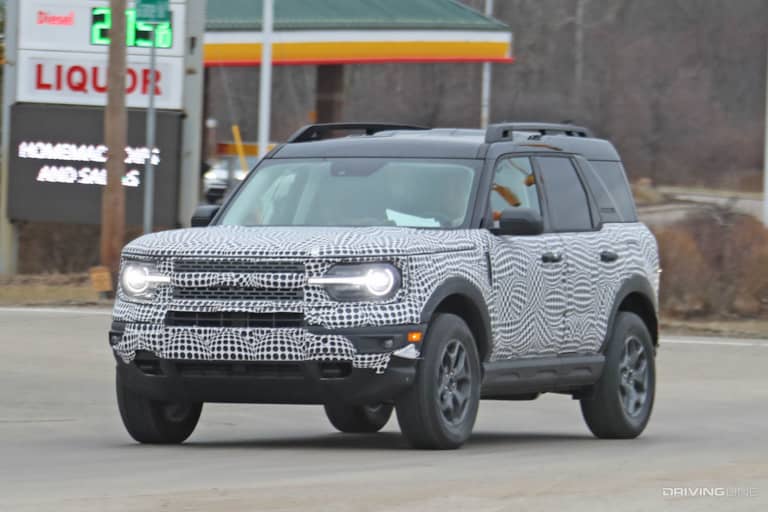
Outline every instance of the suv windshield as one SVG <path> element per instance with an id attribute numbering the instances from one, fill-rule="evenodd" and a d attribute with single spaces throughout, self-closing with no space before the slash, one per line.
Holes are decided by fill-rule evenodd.
<path id="1" fill-rule="evenodd" d="M 265 160 L 257 167 L 225 208 L 219 223 L 223 225 L 264 226 L 399 226 L 433 228 L 455 228 L 464 226 L 468 222 L 470 199 L 474 190 L 480 164 L 478 160 L 374 158 L 338 158 L 334 159 L 285 159 Z"/>

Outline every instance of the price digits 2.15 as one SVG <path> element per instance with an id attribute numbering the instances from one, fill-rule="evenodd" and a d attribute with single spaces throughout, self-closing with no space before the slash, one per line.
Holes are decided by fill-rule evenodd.
<path id="1" fill-rule="evenodd" d="M 171 48 L 173 41 L 172 22 L 166 22 L 155 24 L 136 21 L 136 9 L 128 9 L 126 13 L 126 46 L 131 47 L 152 47 L 152 33 L 155 29 L 156 48 Z M 109 7 L 99 7 L 92 9 L 91 44 L 98 45 L 108 45 L 110 41 L 109 33 L 112 23 L 111 11 Z"/>

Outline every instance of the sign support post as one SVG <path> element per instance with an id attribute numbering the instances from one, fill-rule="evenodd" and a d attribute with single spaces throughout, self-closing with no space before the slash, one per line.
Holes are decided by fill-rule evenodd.
<path id="1" fill-rule="evenodd" d="M 153 227 L 154 185 L 154 174 L 153 157 L 155 144 L 156 122 L 155 97 L 156 89 L 156 58 L 157 36 L 157 24 L 165 22 L 170 20 L 170 13 L 169 0 L 137 0 L 136 7 L 136 21 L 152 24 L 152 31 L 150 57 L 149 105 L 147 111 L 146 133 L 148 154 L 145 166 L 144 188 L 143 234 L 152 233 Z"/>
<path id="2" fill-rule="evenodd" d="M 147 111 L 146 128 L 148 154 L 145 166 L 144 186 L 144 200 L 143 233 L 147 234 L 152 232 L 153 228 L 154 184 L 154 172 L 153 157 L 156 140 L 156 119 L 155 100 L 156 78 L 156 25 L 153 25 L 152 36 L 152 46 L 150 52 L 150 73 L 149 106 Z"/>
<path id="3" fill-rule="evenodd" d="M 15 274 L 17 270 L 18 256 L 18 237 L 17 228 L 11 222 L 8 216 L 9 187 L 8 186 L 10 153 L 14 149 L 10 148 L 11 106 L 16 95 L 17 64 L 15 60 L 17 55 L 19 7 L 18 0 L 7 0 L 6 5 L 5 36 L 5 51 L 6 61 L 4 65 L 3 76 L 2 115 L 0 178 L 0 273 Z"/>

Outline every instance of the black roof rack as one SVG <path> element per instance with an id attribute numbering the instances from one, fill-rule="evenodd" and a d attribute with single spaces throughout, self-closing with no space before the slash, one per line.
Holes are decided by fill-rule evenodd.
<path id="1" fill-rule="evenodd" d="M 378 132 L 396 130 L 428 130 L 429 128 L 421 126 L 385 123 L 332 123 L 307 125 L 297 131 L 288 139 L 287 143 L 296 143 L 321 140 L 329 138 L 330 134 L 335 131 L 364 131 L 365 135 L 372 135 Z"/>
<path id="2" fill-rule="evenodd" d="M 592 131 L 587 128 L 570 124 L 540 123 L 501 123 L 488 126 L 485 137 L 485 142 L 490 143 L 497 142 L 508 139 L 512 137 L 513 132 L 537 132 L 541 135 L 563 134 L 569 136 L 590 138 L 593 137 Z"/>

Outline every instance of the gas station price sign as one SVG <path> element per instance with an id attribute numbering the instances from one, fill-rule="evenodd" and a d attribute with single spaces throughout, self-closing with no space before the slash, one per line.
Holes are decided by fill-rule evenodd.
<path id="1" fill-rule="evenodd" d="M 155 30 L 156 48 L 164 49 L 171 48 L 173 43 L 173 31 L 172 20 L 155 24 L 137 21 L 136 9 L 127 9 L 126 14 L 126 46 L 131 47 L 143 47 L 148 48 L 152 47 L 153 30 Z M 110 41 L 109 33 L 112 23 L 111 9 L 107 7 L 97 7 L 92 9 L 90 39 L 92 45 L 109 45 Z"/>

